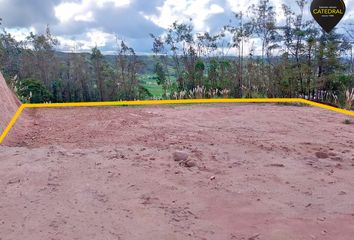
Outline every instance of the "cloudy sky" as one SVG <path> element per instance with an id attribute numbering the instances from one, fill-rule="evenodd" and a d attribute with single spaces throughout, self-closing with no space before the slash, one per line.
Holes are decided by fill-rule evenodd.
<path id="1" fill-rule="evenodd" d="M 128 42 L 138 53 L 149 53 L 153 43 L 148 33 L 159 35 L 175 21 L 186 21 L 192 17 L 195 31 L 215 31 L 228 22 L 232 16 L 232 12 L 247 11 L 248 6 L 258 0 L 0 0 L 0 16 L 3 20 L 3 26 L 19 40 L 23 39 L 30 31 L 37 33 L 42 33 L 48 23 L 53 33 L 57 36 L 61 44 L 60 49 L 69 52 L 76 43 L 81 43 L 81 50 L 85 51 L 95 46 L 108 53 L 115 50 L 116 35 Z M 345 18 L 341 24 L 351 22 L 354 10 L 351 6 L 354 0 L 345 0 L 347 11 Z M 279 12 L 278 21 L 282 21 L 281 6 L 283 2 L 294 4 L 295 0 L 270 0 Z"/>

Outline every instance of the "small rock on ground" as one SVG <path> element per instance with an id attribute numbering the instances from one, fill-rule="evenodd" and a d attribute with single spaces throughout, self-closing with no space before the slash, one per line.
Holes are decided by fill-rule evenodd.
<path id="1" fill-rule="evenodd" d="M 181 161 L 186 161 L 188 158 L 188 154 L 185 152 L 181 151 L 177 151 L 173 153 L 173 157 L 174 161 L 180 162 Z"/>

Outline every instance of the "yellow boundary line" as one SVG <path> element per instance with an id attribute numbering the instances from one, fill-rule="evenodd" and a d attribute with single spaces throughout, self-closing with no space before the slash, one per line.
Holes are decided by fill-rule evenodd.
<path id="1" fill-rule="evenodd" d="M 0 143 L 2 143 L 2 142 L 8 133 L 15 123 L 25 107 L 24 107 L 23 103 L 18 109 L 14 116 L 3 132 L 0 137 Z"/>
<path id="2" fill-rule="evenodd" d="M 104 102 L 92 102 L 70 103 L 62 103 L 40 104 L 22 104 L 19 108 L 10 122 L 3 132 L 0 137 L 0 144 L 3 141 L 25 108 L 44 108 L 67 107 L 84 107 L 107 106 L 115 106 L 148 105 L 155 105 L 178 104 L 186 104 L 209 103 L 302 103 L 340 113 L 354 117 L 354 112 L 334 107 L 304 99 L 298 98 L 274 98 L 268 99 L 264 98 L 256 98 L 254 99 L 203 99 L 169 100 L 157 100 L 135 101 L 126 101 Z"/>

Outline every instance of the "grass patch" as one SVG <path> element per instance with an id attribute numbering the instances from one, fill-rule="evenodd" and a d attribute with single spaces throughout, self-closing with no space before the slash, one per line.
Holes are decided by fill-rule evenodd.
<path id="1" fill-rule="evenodd" d="M 146 88 L 154 97 L 161 98 L 163 94 L 163 90 L 161 86 L 153 84 L 142 84 L 142 86 Z"/>
<path id="2" fill-rule="evenodd" d="M 151 74 L 144 74 L 139 76 L 139 80 L 141 85 L 142 86 L 148 90 L 155 98 L 161 98 L 163 95 L 163 90 L 162 86 L 158 85 L 155 76 Z"/>

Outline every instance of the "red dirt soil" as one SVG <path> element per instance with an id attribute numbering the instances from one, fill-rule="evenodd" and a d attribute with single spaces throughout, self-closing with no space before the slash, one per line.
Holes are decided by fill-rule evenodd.
<path id="1" fill-rule="evenodd" d="M 352 240 L 354 235 L 354 125 L 343 124 L 345 116 L 317 108 L 275 105 L 271 104 L 194 105 L 151 107 L 120 107 L 41 109 L 26 109 L 0 148 L 0 239 L 44 239 L 133 239 L 142 239 L 299 240 L 303 239 L 338 240 Z M 174 161 L 173 155 L 177 150 L 187 153 L 192 164 L 187 165 Z"/>
<path id="2" fill-rule="evenodd" d="M 0 134 L 1 134 L 11 120 L 14 115 L 16 112 L 20 104 L 19 100 L 18 100 L 14 94 L 8 87 L 5 80 L 0 71 Z"/>

